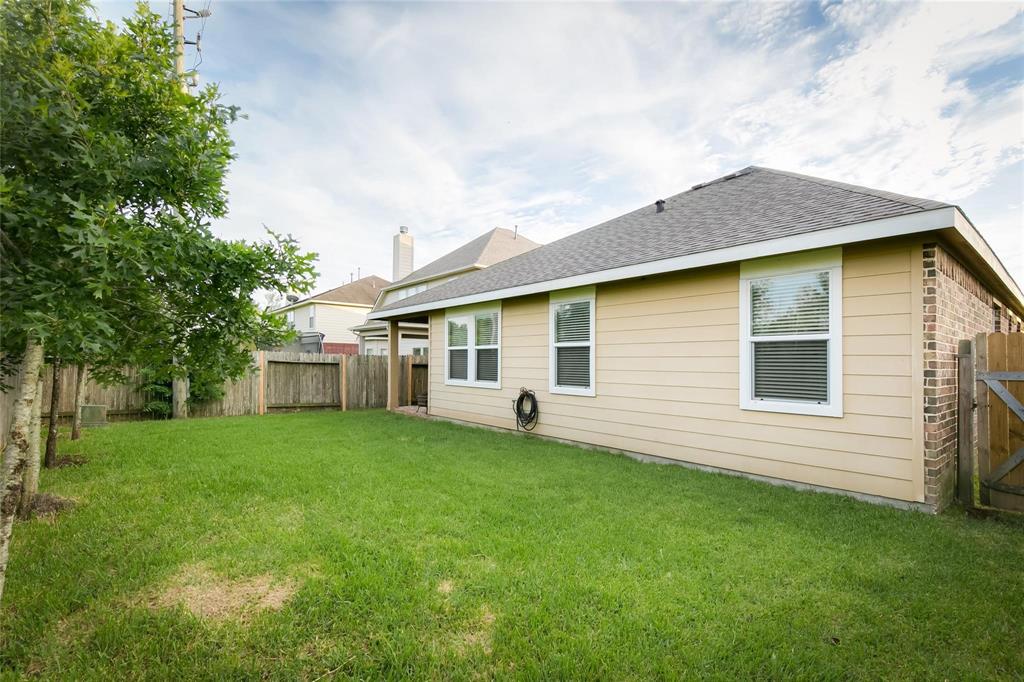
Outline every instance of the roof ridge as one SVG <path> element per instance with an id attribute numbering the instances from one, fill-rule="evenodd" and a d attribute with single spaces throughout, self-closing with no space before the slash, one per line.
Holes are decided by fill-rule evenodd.
<path id="1" fill-rule="evenodd" d="M 738 178 L 748 174 L 755 170 L 770 170 L 768 169 L 762 169 L 756 166 L 749 166 L 712 180 L 695 184 L 688 189 L 678 194 L 683 194 L 709 186 Z"/>
<path id="2" fill-rule="evenodd" d="M 496 241 L 497 236 L 507 234 L 530 244 L 541 245 L 510 229 L 497 226 L 483 232 L 448 252 L 415 269 L 407 276 L 389 284 L 387 288 L 394 289 L 442 276 L 454 272 L 459 272 L 471 267 L 479 267 L 485 260 L 485 256 L 488 250 Z M 467 262 L 457 266 L 425 274 L 420 274 L 423 270 L 427 270 L 437 263 L 460 252 L 468 255 Z"/>
<path id="3" fill-rule="evenodd" d="M 500 227 L 496 226 L 481 236 L 482 237 L 487 237 L 479 251 L 474 258 L 474 265 L 479 265 L 485 254 L 490 246 L 494 241 L 498 233 Z"/>
<path id="4" fill-rule="evenodd" d="M 789 177 L 848 192 L 876 198 L 880 198 L 924 210 L 950 205 L 943 202 L 896 193 L 877 190 L 864 186 L 821 178 L 804 174 L 759 166 L 749 166 L 747 170 L 755 170 Z"/>

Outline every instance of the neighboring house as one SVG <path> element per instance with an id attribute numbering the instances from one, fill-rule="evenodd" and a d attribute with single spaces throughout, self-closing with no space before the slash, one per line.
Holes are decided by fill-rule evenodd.
<path id="1" fill-rule="evenodd" d="M 299 332 L 300 338 L 287 348 L 296 351 L 348 354 L 358 354 L 358 338 L 351 330 L 352 326 L 362 323 L 381 291 L 390 282 L 378 276 L 369 276 L 289 304 L 274 311 L 287 317 L 290 326 Z"/>
<path id="2" fill-rule="evenodd" d="M 388 305 L 441 285 L 465 274 L 482 269 L 539 247 L 540 245 L 520 235 L 515 231 L 502 228 L 495 228 L 428 264 L 400 278 L 401 268 L 411 266 L 413 243 L 406 227 L 395 236 L 394 253 L 395 282 L 385 287 L 381 295 L 381 305 Z M 388 330 L 386 322 L 368 321 L 351 329 L 359 338 L 360 354 L 386 354 L 388 342 Z M 423 323 L 402 323 L 400 327 L 400 354 L 425 354 L 429 348 L 427 325 Z"/>
<path id="3" fill-rule="evenodd" d="M 957 341 L 980 332 L 1019 330 L 1024 307 L 1021 290 L 961 210 L 954 205 L 752 166 L 506 261 L 400 300 L 379 302 L 368 319 L 428 323 L 430 334 L 429 414 L 512 430 L 516 426 L 511 407 L 521 387 L 535 391 L 540 410 L 535 434 L 661 458 L 935 508 L 950 500 L 955 476 Z"/>
<path id="4" fill-rule="evenodd" d="M 358 353 L 366 355 L 386 355 L 388 347 L 388 328 L 385 322 L 370 321 L 363 324 L 352 327 L 351 331 L 358 337 Z M 399 325 L 401 355 L 426 355 L 429 351 L 429 344 L 428 325 L 424 323 L 403 323 Z"/>

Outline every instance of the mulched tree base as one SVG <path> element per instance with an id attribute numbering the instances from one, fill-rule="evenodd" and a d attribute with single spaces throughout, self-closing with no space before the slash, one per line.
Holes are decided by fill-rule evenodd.
<path id="1" fill-rule="evenodd" d="M 49 493 L 38 493 L 33 497 L 32 508 L 33 516 L 38 517 L 43 517 L 54 516 L 62 512 L 72 509 L 75 505 L 74 500 Z"/>
<path id="2" fill-rule="evenodd" d="M 84 464 L 88 461 L 84 456 L 72 454 L 59 457 L 54 468 L 76 467 Z"/>

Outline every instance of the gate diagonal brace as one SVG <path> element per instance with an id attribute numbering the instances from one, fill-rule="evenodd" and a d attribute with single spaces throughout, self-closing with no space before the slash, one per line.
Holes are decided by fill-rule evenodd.
<path id="1" fill-rule="evenodd" d="M 1010 457 L 1001 464 L 998 468 L 991 472 L 989 477 L 983 482 L 991 488 L 996 483 L 1003 478 L 1018 466 L 1024 463 L 1024 447 L 1021 447 Z"/>
<path id="2" fill-rule="evenodd" d="M 1002 372 L 998 373 L 979 373 L 977 378 L 983 380 L 988 387 L 1001 398 L 1004 402 L 1018 418 L 1024 421 L 1024 407 L 1008 389 L 1001 383 L 1000 378 L 1010 380 L 1024 380 L 1024 372 Z M 998 379 L 994 374 L 1001 375 Z"/>

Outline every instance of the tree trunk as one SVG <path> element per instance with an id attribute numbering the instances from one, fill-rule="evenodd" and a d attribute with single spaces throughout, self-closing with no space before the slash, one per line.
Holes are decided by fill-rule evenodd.
<path id="1" fill-rule="evenodd" d="M 31 519 L 33 498 L 38 491 L 38 485 L 41 462 L 40 446 L 41 442 L 41 410 L 43 399 L 43 389 L 42 366 L 37 373 L 36 391 L 31 413 L 29 448 L 26 457 L 26 465 L 18 515 L 23 520 Z"/>
<path id="2" fill-rule="evenodd" d="M 59 403 L 62 390 L 61 381 L 62 371 L 60 358 L 53 358 L 53 370 L 52 391 L 50 404 L 49 425 L 45 456 L 45 467 L 50 468 L 56 467 L 57 461 L 57 438 L 59 430 Z"/>
<path id="3" fill-rule="evenodd" d="M 2 496 L 0 500 L 0 598 L 2 596 L 15 513 L 20 499 L 27 454 L 30 447 L 30 424 L 42 360 L 42 347 L 36 338 L 30 337 L 21 365 L 21 375 L 17 398 L 14 403 L 12 413 L 12 422 L 8 436 L 8 441 L 2 456 Z"/>
<path id="4" fill-rule="evenodd" d="M 71 440 L 78 440 L 80 437 L 82 417 L 82 406 L 85 400 L 85 389 L 87 380 L 88 368 L 84 363 L 77 364 L 77 372 L 73 420 L 71 434 Z"/>

